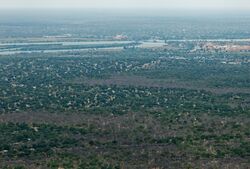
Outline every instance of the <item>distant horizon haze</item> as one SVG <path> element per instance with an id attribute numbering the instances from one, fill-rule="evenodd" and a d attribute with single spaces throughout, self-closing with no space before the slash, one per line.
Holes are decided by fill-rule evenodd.
<path id="1" fill-rule="evenodd" d="M 250 10 L 250 0 L 0 0 L 0 9 L 57 9 L 55 8 L 62 9 L 70 9 L 74 8 L 81 9 L 129 9 L 159 9 L 180 10 L 195 10 L 200 11 L 204 10 L 227 11 L 245 11 Z"/>

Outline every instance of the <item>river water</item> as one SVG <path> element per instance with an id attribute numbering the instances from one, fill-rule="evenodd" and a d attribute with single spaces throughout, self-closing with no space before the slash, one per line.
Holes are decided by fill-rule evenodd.
<path id="1" fill-rule="evenodd" d="M 124 46 L 128 46 L 129 44 L 134 45 L 135 41 L 89 41 L 83 41 L 81 42 L 44 42 L 12 43 L 0 43 L 0 55 L 11 55 L 24 53 L 48 53 L 69 52 L 77 52 L 91 50 L 122 50 L 123 48 L 124 47 L 118 46 L 114 46 L 118 44 L 120 45 L 124 44 Z M 167 44 L 165 43 L 172 42 L 250 42 L 250 39 L 189 39 L 185 40 L 182 39 L 178 40 L 159 40 L 155 41 L 155 40 L 142 41 L 136 42 L 139 44 L 135 46 L 137 47 L 142 48 L 151 48 L 162 47 Z M 39 50 L 20 50 L 20 47 L 28 46 L 32 46 L 33 45 L 61 45 L 62 49 Z M 74 49 L 73 46 L 77 46 L 77 45 L 81 46 L 82 44 L 83 48 Z M 72 49 L 63 49 L 63 47 L 69 47 L 72 46 Z M 99 47 L 102 45 L 110 45 L 110 47 Z M 99 45 L 100 46 L 95 46 L 95 45 Z"/>

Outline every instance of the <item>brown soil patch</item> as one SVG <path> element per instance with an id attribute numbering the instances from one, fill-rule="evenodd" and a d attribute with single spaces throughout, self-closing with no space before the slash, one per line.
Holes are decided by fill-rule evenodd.
<path id="1" fill-rule="evenodd" d="M 113 85 L 122 86 L 129 87 L 127 86 L 143 87 L 164 88 L 169 88 L 197 90 L 203 90 L 217 94 L 236 93 L 241 93 L 250 94 L 250 89 L 246 88 L 233 88 L 229 87 L 221 88 L 214 88 L 208 87 L 200 82 L 182 82 L 175 80 L 171 80 L 151 79 L 145 77 L 139 76 L 130 75 L 132 76 L 122 75 L 114 75 L 107 79 L 91 79 L 87 78 L 81 79 L 77 79 L 70 82 L 71 83 L 79 84 L 83 84 L 92 86 L 99 85 L 108 85 L 106 86 Z"/>

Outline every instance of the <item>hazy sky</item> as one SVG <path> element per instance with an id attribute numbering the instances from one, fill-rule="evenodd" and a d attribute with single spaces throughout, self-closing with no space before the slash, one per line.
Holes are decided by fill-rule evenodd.
<path id="1" fill-rule="evenodd" d="M 0 0 L 0 8 L 155 8 L 178 9 L 195 9 L 199 10 L 208 9 L 219 10 L 217 9 L 230 10 L 250 10 L 250 0 Z"/>

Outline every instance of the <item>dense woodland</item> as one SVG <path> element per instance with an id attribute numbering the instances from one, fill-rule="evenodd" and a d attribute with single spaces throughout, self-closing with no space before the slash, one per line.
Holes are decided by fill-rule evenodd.
<path id="1" fill-rule="evenodd" d="M 49 50 L 66 49 L 60 45 L 5 45 L 2 49 L 32 51 L 29 53 L 20 53 L 0 56 L 0 169 L 103 169 L 186 168 L 213 168 L 248 169 L 250 164 L 250 51 L 237 51 L 209 50 L 201 48 L 194 50 L 197 46 L 201 46 L 201 42 L 189 41 L 167 42 L 163 48 L 140 48 L 134 44 L 133 48 L 126 48 L 127 44 L 87 46 L 70 46 L 74 48 L 88 48 L 88 50 L 48 53 L 38 52 L 33 54 L 32 50 Z M 116 20 L 112 22 L 115 26 L 107 32 L 99 28 L 93 29 L 83 28 L 98 36 L 93 38 L 107 38 L 116 31 L 120 29 L 128 34 L 129 38 L 135 40 L 156 37 L 149 32 L 158 32 L 162 39 L 171 38 L 183 38 L 183 34 L 195 38 L 200 34 L 199 38 L 230 38 L 230 36 L 241 38 L 247 34 L 245 27 L 249 26 L 241 20 L 237 22 L 244 26 L 236 28 L 232 25 L 237 21 L 226 20 L 222 23 L 218 21 L 208 21 L 208 25 L 219 22 L 212 30 L 198 34 L 206 28 L 201 29 L 203 22 L 187 21 L 181 26 L 178 19 L 167 29 L 172 31 L 168 33 L 162 31 L 165 26 L 159 27 L 164 19 L 160 18 L 155 25 L 145 26 L 148 20 L 142 20 L 144 29 L 138 34 L 132 24 L 126 27 L 117 27 Z M 10 27 L 11 38 L 5 38 L 4 42 L 10 41 L 21 42 L 15 36 L 28 36 L 20 29 L 14 31 L 16 25 L 7 24 L 6 27 L 0 26 L 0 35 L 7 35 L 6 29 Z M 28 27 L 35 36 L 39 36 L 49 29 L 57 31 L 58 25 L 50 23 L 46 29 L 40 25 L 35 25 Z M 77 36 L 89 38 L 83 34 L 87 31 L 81 31 L 77 25 L 74 30 Z M 223 34 L 219 27 L 224 23 L 228 24 L 228 29 Z M 118 50 L 98 50 L 107 47 L 125 47 Z M 175 32 L 183 27 L 187 27 L 187 33 Z M 65 27 L 65 34 L 73 25 L 59 25 Z M 248 42 L 237 42 L 237 45 L 249 45 Z M 196 35 L 192 35 L 193 29 L 198 30 Z M 25 23 L 20 28 L 27 28 Z M 227 42 L 216 42 L 223 45 Z M 122 23 L 130 22 L 125 19 Z"/>

